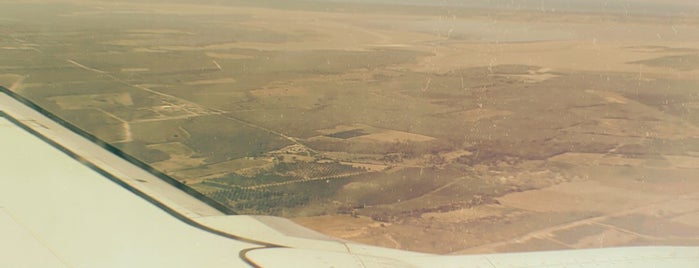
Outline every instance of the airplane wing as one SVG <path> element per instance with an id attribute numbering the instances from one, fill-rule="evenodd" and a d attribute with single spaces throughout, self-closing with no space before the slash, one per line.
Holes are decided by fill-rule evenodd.
<path id="1" fill-rule="evenodd" d="M 0 267 L 290 267 L 614 267 L 699 267 L 699 247 L 635 247 L 520 253 L 450 256 L 432 255 L 370 246 L 334 239 L 299 226 L 281 217 L 231 215 L 203 197 L 187 192 L 183 187 L 105 143 L 73 126 L 9 90 L 0 87 L 0 239 Z"/>

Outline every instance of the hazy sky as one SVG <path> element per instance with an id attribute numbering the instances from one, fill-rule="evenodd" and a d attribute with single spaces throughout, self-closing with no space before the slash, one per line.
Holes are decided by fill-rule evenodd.
<path id="1" fill-rule="evenodd" d="M 656 14 L 661 13 L 673 14 L 682 13 L 697 14 L 699 10 L 699 1 L 693 0 L 315 0 L 313 1 L 336 2 L 379 3 L 441 6 L 452 6 L 482 8 L 515 9 L 540 9 L 548 11 L 554 10 L 565 11 L 590 12 L 634 13 Z"/>

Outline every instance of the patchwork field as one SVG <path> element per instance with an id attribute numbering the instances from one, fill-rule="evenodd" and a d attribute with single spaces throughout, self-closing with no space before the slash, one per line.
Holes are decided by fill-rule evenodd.
<path id="1" fill-rule="evenodd" d="M 699 245 L 699 54 L 699 19 L 696 5 L 675 0 L 664 9 L 648 8 L 652 1 L 596 9 L 583 6 L 550 7 L 471 2 L 444 6 L 425 3 L 412 5 L 391 1 L 379 4 L 362 1 L 180 1 L 176 4 L 162 2 L 61 0 L 48 4 L 41 1 L 0 2 L 0 85 L 25 96 L 50 111 L 238 213 L 277 215 L 338 238 L 396 248 L 436 253 L 500 252 L 635 245 Z"/>

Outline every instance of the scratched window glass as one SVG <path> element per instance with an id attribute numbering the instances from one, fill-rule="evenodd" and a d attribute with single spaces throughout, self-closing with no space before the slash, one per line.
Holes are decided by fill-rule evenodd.
<path id="1" fill-rule="evenodd" d="M 561 0 L 431 1 L 423 0 L 187 1 L 65 1 L 0 1 L 0 84 L 136 160 L 196 191 L 228 213 L 282 216 L 330 236 L 369 244 L 430 253 L 481 253 L 644 245 L 699 245 L 699 2 L 674 0 Z"/>

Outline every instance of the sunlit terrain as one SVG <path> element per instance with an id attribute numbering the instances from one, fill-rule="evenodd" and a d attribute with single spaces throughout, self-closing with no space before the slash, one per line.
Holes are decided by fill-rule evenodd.
<path id="1" fill-rule="evenodd" d="M 216 4 L 157 1 L 76 1 L 0 1 L 0 84 L 240 214 L 261 214 L 288 217 L 303 225 L 335 237 L 382 246 L 433 253 L 503 252 L 633 245 L 699 245 L 699 4 L 682 1 L 586 1 L 577 5 L 566 1 L 502 1 L 487 5 L 452 1 L 296 1 L 266 1 L 262 2 L 210 1 Z"/>

